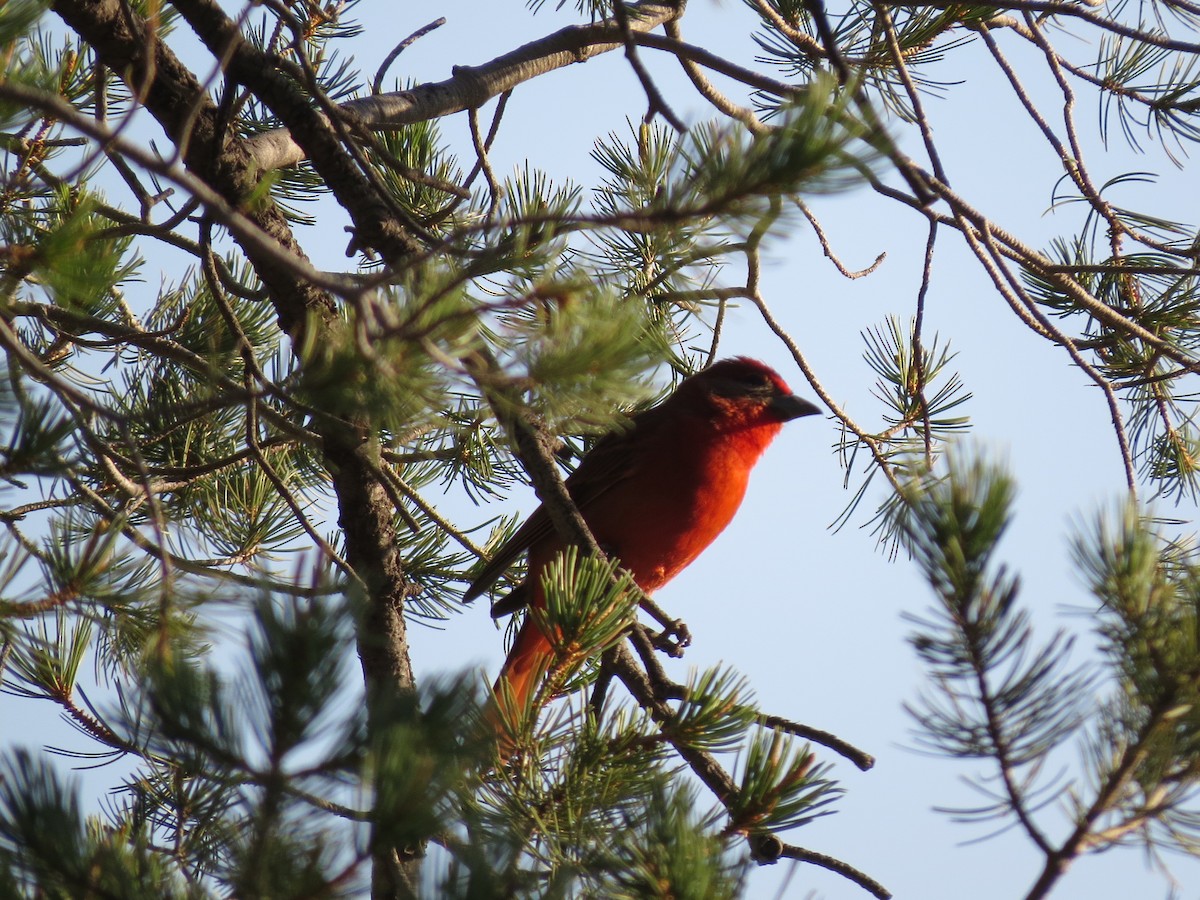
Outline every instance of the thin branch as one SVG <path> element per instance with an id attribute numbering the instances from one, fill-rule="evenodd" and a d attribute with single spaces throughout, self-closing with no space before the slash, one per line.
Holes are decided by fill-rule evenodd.
<path id="1" fill-rule="evenodd" d="M 752 134 L 761 135 L 768 133 L 770 129 L 760 121 L 751 109 L 736 104 L 717 89 L 707 78 L 693 59 L 677 53 L 677 59 L 699 93 L 722 113 L 743 123 Z M 666 22 L 664 29 L 669 39 L 682 43 L 678 19 Z"/>
<path id="2" fill-rule="evenodd" d="M 949 183 L 935 142 L 933 138 L 931 123 L 924 110 L 922 98 L 914 83 L 898 39 L 892 19 L 885 6 L 877 3 L 876 8 L 893 64 L 904 87 L 920 132 L 924 146 L 935 176 L 943 183 Z"/>
<path id="3" fill-rule="evenodd" d="M 671 109 L 664 98 L 643 64 L 637 51 L 637 45 L 634 41 L 628 13 L 623 2 L 613 3 L 614 17 L 620 29 L 625 47 L 626 58 L 641 84 L 649 102 L 649 107 L 642 121 L 649 123 L 656 115 L 661 114 L 672 127 L 681 134 L 686 132 L 686 126 Z"/>
<path id="4" fill-rule="evenodd" d="M 796 27 L 781 15 L 775 7 L 767 0 L 751 0 L 751 5 L 768 23 L 786 37 L 803 53 L 814 63 L 825 62 L 830 56 L 824 47 L 810 35 Z"/>
<path id="5" fill-rule="evenodd" d="M 812 226 L 825 255 L 843 276 L 850 280 L 855 280 L 871 274 L 880 266 L 887 256 L 886 251 L 881 251 L 870 265 L 862 269 L 856 270 L 851 270 L 844 264 L 833 250 L 818 219 L 805 202 L 797 196 L 793 201 Z"/>
<path id="6" fill-rule="evenodd" d="M 646 32 L 634 34 L 632 39 L 637 45 L 664 51 L 676 56 L 690 76 L 694 65 L 690 69 L 688 63 L 695 63 L 762 92 L 783 98 L 787 98 L 802 94 L 804 89 L 769 77 L 738 65 L 701 47 L 678 40 L 678 28 L 671 29 L 670 22 L 667 27 L 668 37 Z M 723 104 L 713 100 L 701 85 L 696 84 L 702 94 L 728 115 L 742 120 L 740 112 L 750 112 L 734 105 L 722 97 Z M 704 84 L 715 94 L 720 95 L 704 80 Z M 723 105 L 729 105 L 732 111 L 725 109 Z"/>
<path id="7" fill-rule="evenodd" d="M 764 727 L 784 731 L 813 742 L 832 750 L 851 762 L 862 771 L 869 771 L 876 762 L 875 757 L 858 748 L 829 732 L 799 723 L 774 715 L 761 715 L 758 720 Z"/>
<path id="8" fill-rule="evenodd" d="M 878 440 L 861 428 L 841 407 L 828 392 L 796 342 L 776 318 L 760 294 L 755 294 L 752 299 L 767 325 L 785 345 L 809 384 L 836 418 L 868 449 L 879 468 L 896 491 L 900 492 L 900 483 Z"/>
<path id="9" fill-rule="evenodd" d="M 489 219 L 493 216 L 503 196 L 503 191 L 497 180 L 489 159 L 487 145 L 483 137 L 479 126 L 478 109 L 473 107 L 468 112 L 468 119 L 472 141 L 475 150 L 478 169 L 483 173 L 489 192 L 489 203 L 487 215 Z"/>
<path id="10" fill-rule="evenodd" d="M 847 878 L 879 900 L 888 900 L 893 896 L 884 886 L 861 871 L 831 856 L 789 844 L 782 843 L 777 857 L 794 859 L 821 867 Z"/>
<path id="11" fill-rule="evenodd" d="M 403 51 L 421 38 L 444 25 L 447 21 L 444 16 L 439 18 L 418 29 L 403 40 L 387 55 L 378 68 L 372 83 L 372 94 L 382 94 L 382 81 L 388 69 Z"/>
<path id="12" fill-rule="evenodd" d="M 932 427 L 930 419 L 928 399 L 926 394 L 927 378 L 922 337 L 927 296 L 931 281 L 934 252 L 938 233 L 937 221 L 929 220 L 929 230 L 924 254 L 921 281 L 917 296 L 917 308 L 913 328 L 912 347 L 913 361 L 917 374 L 916 392 L 920 403 L 922 419 L 926 467 L 933 469 Z"/>

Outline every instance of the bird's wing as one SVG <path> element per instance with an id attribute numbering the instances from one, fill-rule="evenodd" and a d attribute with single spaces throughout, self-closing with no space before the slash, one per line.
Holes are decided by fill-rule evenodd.
<path id="1" fill-rule="evenodd" d="M 566 480 L 566 486 L 577 507 L 585 517 L 589 506 L 615 486 L 633 475 L 639 458 L 638 448 L 654 430 L 658 408 L 636 416 L 631 429 L 606 435 L 585 456 L 576 470 Z M 482 595 L 523 552 L 554 536 L 554 527 L 543 505 L 539 507 L 502 546 L 498 548 L 464 593 L 464 602 Z M 499 601 L 493 609 L 493 615 L 505 615 L 523 607 L 529 602 L 523 590 L 519 588 L 514 590 L 511 609 L 508 596 Z"/>

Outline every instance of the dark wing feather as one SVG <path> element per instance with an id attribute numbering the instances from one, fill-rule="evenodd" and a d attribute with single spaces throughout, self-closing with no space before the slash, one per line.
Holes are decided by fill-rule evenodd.
<path id="1" fill-rule="evenodd" d="M 638 455 L 636 448 L 643 442 L 656 423 L 661 406 L 634 417 L 632 429 L 608 434 L 584 457 L 579 466 L 566 480 L 567 489 L 579 510 L 586 516 L 588 506 L 599 497 L 632 475 Z M 553 525 L 544 507 L 540 505 L 512 536 L 493 555 L 464 593 L 463 601 L 470 601 L 485 592 L 521 554 L 554 535 Z M 529 603 L 522 585 L 493 607 L 493 615 L 498 616 L 514 612 Z"/>
<path id="2" fill-rule="evenodd" d="M 468 602 L 483 594 L 518 557 L 540 538 L 549 527 L 549 519 L 540 505 L 508 540 L 495 551 L 488 562 L 468 587 L 463 596 L 464 602 Z"/>

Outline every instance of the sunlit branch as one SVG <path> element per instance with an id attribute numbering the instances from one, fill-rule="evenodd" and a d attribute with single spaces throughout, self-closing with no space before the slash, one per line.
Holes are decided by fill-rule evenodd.
<path id="1" fill-rule="evenodd" d="M 451 78 L 440 82 L 417 86 L 407 91 L 356 99 L 339 106 L 343 115 L 360 127 L 373 130 L 399 127 L 414 122 L 438 118 L 482 105 L 492 98 L 547 72 L 623 47 L 621 27 L 615 19 L 607 19 L 588 25 L 570 26 L 478 66 L 458 66 Z M 263 171 L 294 165 L 305 157 L 304 152 L 284 128 L 253 137 L 247 143 L 253 157 Z M 680 13 L 672 4 L 644 2 L 632 4 L 626 11 L 631 32 L 649 31 Z"/>

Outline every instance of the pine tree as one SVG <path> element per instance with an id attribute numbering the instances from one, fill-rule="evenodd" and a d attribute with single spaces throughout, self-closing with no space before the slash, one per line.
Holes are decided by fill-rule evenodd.
<path id="1" fill-rule="evenodd" d="M 738 303 L 758 314 L 838 425 L 848 500 L 839 520 L 874 527 L 883 552 L 911 559 L 929 580 L 934 606 L 912 621 L 911 643 L 930 680 L 910 709 L 922 748 L 982 765 L 984 804 L 961 815 L 1015 826 L 1045 858 L 1027 896 L 1045 896 L 1080 855 L 1134 842 L 1196 854 L 1200 770 L 1200 567 L 1179 524 L 1152 519 L 1138 491 L 1193 504 L 1200 475 L 1194 405 L 1200 233 L 1157 208 L 1122 207 L 1113 198 L 1145 175 L 1094 176 L 1106 147 L 1083 129 L 1078 99 L 1096 104 L 1103 141 L 1144 143 L 1181 166 L 1200 137 L 1200 10 L 1186 0 L 1132 6 L 1023 0 L 1000 7 L 930 1 L 900 5 L 749 0 L 737 11 L 666 2 L 575 3 L 575 24 L 455 65 L 446 80 L 408 83 L 388 74 L 440 21 L 412 33 L 371 74 L 350 54 L 398 15 L 351 2 L 221 5 L 211 0 L 9 0 L 0 6 L 0 341 L 8 366 L 0 385 L 0 680 L 5 691 L 62 710 L 92 749 L 72 752 L 86 763 L 124 759 L 128 773 L 100 805 L 83 797 L 44 751 L 0 747 L 0 888 L 6 896 L 464 896 L 730 897 L 750 889 L 753 865 L 792 859 L 829 869 L 878 898 L 889 891 L 854 863 L 802 847 L 804 827 L 837 807 L 836 758 L 869 770 L 873 757 L 788 710 L 764 710 L 735 667 L 706 668 L 678 681 L 658 660 L 684 651 L 687 627 L 643 597 L 595 546 L 561 484 L 593 441 L 723 354 L 726 315 Z M 1002 468 L 947 444 L 969 428 L 969 394 L 948 341 L 929 332 L 925 305 L 939 244 L 969 253 L 1016 318 L 1103 392 L 1129 502 L 1076 536 L 1075 564 L 1091 592 L 1095 628 L 1035 629 L 1016 577 L 996 563 L 1015 485 Z M 501 760 L 478 672 L 417 683 L 409 657 L 413 622 L 456 623 L 464 585 L 519 524 L 498 505 L 518 483 L 530 483 L 574 547 L 546 574 L 546 625 L 577 648 L 553 671 L 545 709 L 512 727 Z M 882 412 L 867 421 L 868 396 L 841 403 L 766 298 L 761 275 L 785 240 L 815 241 L 846 278 L 865 277 L 841 263 L 813 204 L 853 189 L 907 209 L 928 235 L 922 277 L 904 314 L 854 325 Z M 954 186 L 928 108 L 940 91 L 975 89 L 977 78 L 1006 89 L 1064 170 L 1053 199 L 1082 210 L 1077 231 L 1038 250 Z M 594 138 L 595 184 L 559 182 L 539 169 L 538 134 L 526 134 L 528 165 L 504 179 L 491 160 L 512 99 L 569 64 L 622 55 L 636 89 L 625 88 L 630 127 Z M 697 16 L 722 16 L 753 31 L 754 58 L 688 42 L 684 31 Z M 991 68 L 957 85 L 938 81 L 939 68 L 977 50 Z M 309 258 L 337 227 L 344 222 L 347 262 L 335 271 Z M 658 73 L 661 60 L 683 67 L 693 94 L 665 94 Z M 448 518 L 437 505 L 446 491 L 480 504 L 473 519 Z M 1074 747 L 1071 775 L 1055 781 L 1045 765 Z M 1069 654 L 1082 632 L 1099 642 L 1096 661 Z M 1069 810 L 1066 832 L 1044 813 L 1054 803 Z"/>

